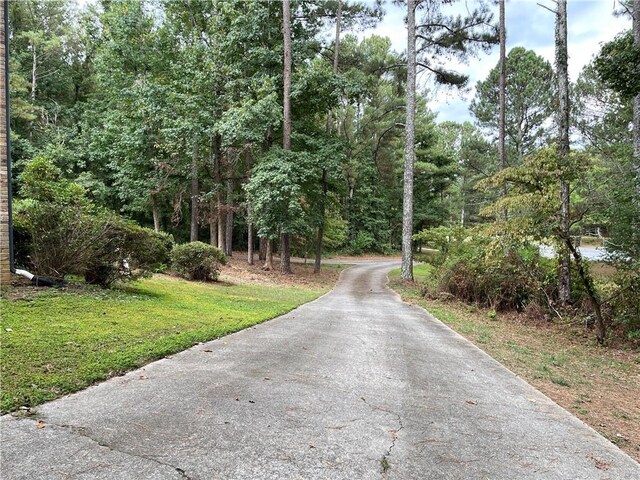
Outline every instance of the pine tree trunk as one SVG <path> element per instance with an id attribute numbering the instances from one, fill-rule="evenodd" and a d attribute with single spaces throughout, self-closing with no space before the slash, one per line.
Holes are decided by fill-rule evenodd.
<path id="1" fill-rule="evenodd" d="M 283 90 L 283 148 L 286 152 L 291 150 L 291 135 L 292 129 L 290 99 L 292 64 L 291 35 L 290 0 L 283 0 L 283 29 L 284 51 Z M 281 259 L 280 268 L 281 273 L 286 274 L 292 273 L 290 261 L 290 247 L 291 237 L 289 233 L 283 233 L 281 241 L 282 245 L 280 256 Z"/>
<path id="2" fill-rule="evenodd" d="M 0 131 L 0 287 L 5 287 L 11 284 L 11 269 L 12 265 L 11 250 L 11 233 L 9 216 L 11 190 L 10 179 L 8 133 L 9 127 L 5 113 L 9 95 L 6 82 L 8 65 L 6 48 L 8 44 L 9 31 L 5 29 L 6 24 L 5 20 L 8 13 L 8 3 L 3 1 L 0 7 Z"/>
<path id="3" fill-rule="evenodd" d="M 500 167 L 501 170 L 505 169 L 507 164 L 506 160 L 505 137 L 506 93 L 506 30 L 505 7 L 505 0 L 499 0 L 499 41 L 500 45 L 499 68 L 499 132 L 498 147 Z M 508 210 L 505 208 L 503 213 L 505 221 L 508 219 Z M 503 188 L 503 196 L 507 196 L 507 188 L 505 184 Z"/>
<path id="4" fill-rule="evenodd" d="M 342 18 L 342 1 L 338 0 L 337 6 L 336 17 L 336 24 L 334 45 L 333 72 L 336 73 L 338 72 L 339 61 L 340 43 L 341 28 Z M 333 125 L 332 111 L 331 108 L 328 112 L 327 123 L 327 133 L 331 134 Z"/>
<path id="5" fill-rule="evenodd" d="M 224 252 L 226 252 L 226 247 L 225 224 L 225 216 L 223 211 L 222 202 L 222 196 L 221 192 L 218 192 L 217 197 L 217 239 L 218 243 L 217 247 Z"/>
<path id="6" fill-rule="evenodd" d="M 222 183 L 221 170 L 222 158 L 221 147 L 222 141 L 221 137 L 218 133 L 214 139 L 214 179 L 216 190 L 215 208 L 216 214 L 215 223 L 217 228 L 216 241 L 216 246 L 225 253 L 226 250 L 225 233 L 224 224 L 224 217 L 222 205 L 222 193 L 221 189 Z"/>
<path id="7" fill-rule="evenodd" d="M 569 97 L 568 62 L 567 33 L 567 0 L 557 0 L 555 41 L 556 45 L 556 64 L 558 87 L 558 111 L 557 120 L 559 136 L 558 141 L 558 153 L 560 157 L 560 162 L 563 169 L 567 169 L 568 157 L 570 149 L 569 138 L 569 116 L 570 112 Z M 563 248 L 558 252 L 559 268 L 558 290 L 560 303 L 565 305 L 571 302 L 570 268 L 570 258 L 568 249 Z M 570 218 L 570 207 L 569 186 L 566 181 L 560 181 L 560 229 L 563 237 L 569 238 Z"/>
<path id="8" fill-rule="evenodd" d="M 32 76 L 31 89 L 30 96 L 32 105 L 35 109 L 35 105 L 37 86 L 37 59 L 36 46 L 31 42 L 32 54 Z"/>
<path id="9" fill-rule="evenodd" d="M 291 235 L 283 233 L 280 238 L 280 246 L 281 266 L 280 270 L 282 274 L 289 274 L 293 273 L 291 269 L 290 262 L 290 249 Z M 283 257 L 286 255 L 289 257 L 286 261 L 283 261 Z M 288 269 L 283 266 L 288 264 Z"/>
<path id="10" fill-rule="evenodd" d="M 32 43 L 30 43 L 32 50 L 32 78 L 30 96 L 32 108 L 32 113 L 35 115 L 36 112 L 35 107 L 37 83 L 37 61 L 36 46 Z M 31 142 L 33 139 L 34 122 L 31 120 L 29 131 L 29 141 Z"/>
<path id="11" fill-rule="evenodd" d="M 283 92 L 283 149 L 288 151 L 291 150 L 291 131 L 292 127 L 291 118 L 290 100 L 291 82 L 292 63 L 291 38 L 290 0 L 283 0 L 283 29 L 284 51 Z"/>
<path id="12" fill-rule="evenodd" d="M 596 334 L 596 339 L 600 345 L 604 344 L 606 336 L 606 327 L 601 307 L 601 303 L 596 292 L 592 277 L 584 267 L 583 258 L 571 240 L 571 236 L 563 236 L 566 248 L 570 251 L 574 258 L 579 276 L 587 293 L 593 309 L 595 318 Z"/>
<path id="13" fill-rule="evenodd" d="M 198 208 L 198 199 L 199 193 L 198 176 L 197 153 L 196 147 L 195 146 L 192 154 L 191 173 L 191 218 L 190 241 L 194 242 L 198 240 L 198 217 L 199 213 Z"/>
<path id="14" fill-rule="evenodd" d="M 226 250 L 225 252 L 227 256 L 232 256 L 233 252 L 233 185 L 233 179 L 229 178 L 226 182 L 226 206 L 227 210 L 226 217 L 225 242 L 226 246 Z"/>
<path id="15" fill-rule="evenodd" d="M 217 226 L 216 203 L 214 197 L 212 195 L 209 200 L 209 244 L 217 248 L 218 244 Z M 210 159 L 214 183 L 217 182 L 218 172 L 218 146 L 215 137 L 212 142 L 212 146 Z"/>
<path id="16" fill-rule="evenodd" d="M 634 147 L 633 152 L 633 165 L 635 180 L 635 223 L 632 227 L 632 237 L 634 240 L 635 250 L 634 252 L 636 256 L 640 255 L 640 92 L 634 97 L 633 106 L 633 143 Z M 636 49 L 640 49 L 640 0 L 634 0 L 632 11 L 632 26 L 634 45 Z"/>
<path id="17" fill-rule="evenodd" d="M 401 278 L 406 281 L 413 281 L 413 251 L 412 246 L 413 224 L 413 186 L 415 151 L 415 120 L 416 98 L 416 37 L 415 20 L 416 0 L 407 0 L 407 6 L 408 10 L 407 17 L 408 44 L 407 49 L 407 97 L 405 134 L 405 157 L 403 203 L 402 246 L 402 255 Z"/>
<path id="18" fill-rule="evenodd" d="M 318 228 L 317 234 L 315 258 L 314 269 L 314 273 L 319 273 L 321 269 L 323 242 L 324 233 L 326 221 L 325 217 L 326 199 L 328 189 L 327 180 L 327 173 L 326 169 L 323 169 L 322 176 L 322 187 L 323 195 L 321 201 L 321 222 Z"/>

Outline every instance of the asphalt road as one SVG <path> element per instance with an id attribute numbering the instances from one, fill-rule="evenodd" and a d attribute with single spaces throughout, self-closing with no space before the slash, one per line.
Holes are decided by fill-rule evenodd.
<path id="1" fill-rule="evenodd" d="M 1 477 L 5 479 L 443 479 L 640 479 L 640 465 L 619 449 L 421 309 L 404 304 L 385 285 L 387 271 L 396 263 L 360 264 L 344 272 L 336 290 L 278 319 L 194 348 L 37 409 L 46 428 L 37 428 L 36 419 L 0 418 L 2 449 Z"/>

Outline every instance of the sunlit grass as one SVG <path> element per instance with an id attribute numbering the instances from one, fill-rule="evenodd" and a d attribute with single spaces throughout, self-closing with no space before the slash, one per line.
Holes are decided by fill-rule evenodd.
<path id="1" fill-rule="evenodd" d="M 78 291 L 41 291 L 20 300 L 1 299 L 0 359 L 1 369 L 1 410 L 7 412 L 22 406 L 32 406 L 71 392 L 191 346 L 250 326 L 285 313 L 323 294 L 328 288 L 253 284 L 210 284 L 191 282 L 165 276 L 157 276 L 119 290 L 103 290 L 84 287 Z"/>

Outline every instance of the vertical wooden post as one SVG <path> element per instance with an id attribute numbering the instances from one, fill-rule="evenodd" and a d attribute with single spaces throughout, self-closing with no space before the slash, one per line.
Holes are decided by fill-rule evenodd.
<path id="1" fill-rule="evenodd" d="M 11 281 L 11 271 L 10 246 L 11 242 L 10 225 L 10 183 L 7 116 L 8 93 L 7 82 L 8 77 L 6 48 L 7 44 L 6 18 L 7 10 L 7 4 L 4 0 L 0 6 L 0 286 L 8 286 Z"/>

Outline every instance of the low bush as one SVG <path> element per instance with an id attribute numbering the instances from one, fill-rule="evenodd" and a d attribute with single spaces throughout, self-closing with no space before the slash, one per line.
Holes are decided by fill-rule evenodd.
<path id="1" fill-rule="evenodd" d="M 223 251 L 211 245 L 201 242 L 190 242 L 192 243 L 179 244 L 175 245 L 171 253 L 171 265 L 173 270 L 180 275 L 191 280 L 216 281 L 218 277 L 221 265 L 226 264 L 226 258 Z"/>
<path id="2" fill-rule="evenodd" d="M 113 214 L 110 218 L 104 220 L 102 241 L 94 250 L 93 255 L 84 272 L 84 277 L 87 283 L 96 284 L 107 287 L 117 280 L 125 278 L 133 279 L 148 275 L 163 268 L 168 264 L 170 251 L 169 245 L 173 244 L 171 235 L 157 233 L 150 229 L 141 227 Z"/>
<path id="3" fill-rule="evenodd" d="M 371 252 L 377 250 L 377 243 L 375 238 L 370 234 L 366 232 L 360 231 L 357 235 L 352 241 L 348 243 L 347 248 L 347 252 L 353 255 L 360 255 L 366 252 Z"/>
<path id="4" fill-rule="evenodd" d="M 108 210 L 97 206 L 87 197 L 82 187 L 63 178 L 60 170 L 49 160 L 43 157 L 35 157 L 25 168 L 19 178 L 22 198 L 14 203 L 14 221 L 18 264 L 38 274 L 61 278 L 71 274 L 83 276 L 87 282 L 107 287 L 117 280 L 133 279 L 156 270 L 167 263 L 173 241 L 170 235 L 156 233 L 127 220 Z"/>
<path id="5" fill-rule="evenodd" d="M 491 237 L 482 235 L 479 231 L 457 228 L 439 227 L 419 233 L 416 237 L 430 248 L 437 249 L 439 253 L 425 256 L 424 259 L 435 266 L 436 286 L 437 293 L 446 292 L 470 303 L 500 311 L 512 310 L 523 311 L 530 303 L 545 304 L 552 298 L 555 285 L 555 276 L 553 264 L 540 256 L 538 248 L 514 241 L 507 237 Z"/>
<path id="6" fill-rule="evenodd" d="M 607 282 L 610 288 L 601 289 L 601 295 L 605 301 L 605 305 L 611 309 L 612 317 L 612 327 L 618 330 L 629 340 L 633 341 L 640 346 L 640 262 L 628 260 L 624 262 L 618 262 L 616 266 L 618 270 L 612 282 Z"/>

